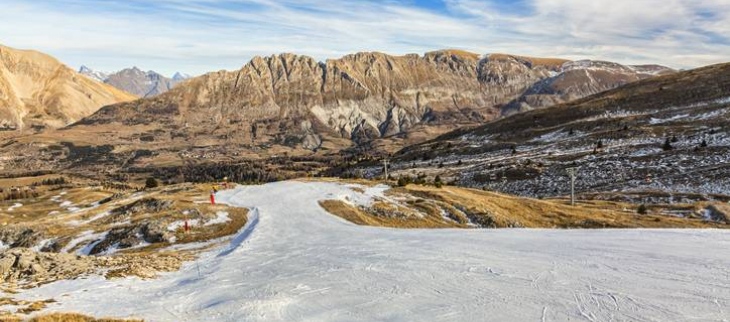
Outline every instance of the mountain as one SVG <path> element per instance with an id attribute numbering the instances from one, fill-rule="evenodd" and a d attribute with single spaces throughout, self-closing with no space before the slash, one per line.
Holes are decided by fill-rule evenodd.
<path id="1" fill-rule="evenodd" d="M 129 125 L 157 122 L 197 129 L 187 132 L 218 132 L 248 142 L 276 142 L 291 146 L 299 144 L 306 149 L 316 149 L 327 138 L 344 138 L 359 143 L 403 133 L 419 124 L 440 125 L 453 129 L 463 124 L 476 124 L 499 117 L 501 106 L 518 98 L 537 83 L 568 72 L 565 60 L 528 58 L 505 55 L 489 55 L 484 57 L 466 52 L 443 50 L 423 55 L 391 56 L 379 53 L 360 53 L 321 63 L 309 57 L 287 54 L 255 58 L 240 70 L 233 72 L 224 71 L 212 73 L 187 81 L 184 85 L 154 99 L 108 107 L 81 123 L 87 125 L 120 122 Z M 552 94 L 552 102 L 594 93 L 598 88 L 591 87 L 585 90 L 572 88 Z M 604 75 L 615 76 L 614 72 L 596 73 L 597 82 L 618 85 L 630 81 L 610 83 L 601 79 Z M 601 69 L 597 64 L 588 64 L 583 69 Z M 621 73 L 639 73 L 627 67 Z M 570 70 L 580 69 L 583 65 L 575 64 Z"/>
<path id="2" fill-rule="evenodd" d="M 154 71 L 143 71 L 136 67 L 124 69 L 114 73 L 106 73 L 93 70 L 85 66 L 81 66 L 79 73 L 93 79 L 113 86 L 118 89 L 134 94 L 141 97 L 151 97 L 168 91 L 178 83 L 192 76 L 177 72 L 172 78 L 168 78 Z"/>
<path id="3" fill-rule="evenodd" d="M 179 82 L 188 79 L 193 77 L 191 75 L 178 72 L 177 72 L 173 75 L 172 79 L 175 81 Z"/>
<path id="4" fill-rule="evenodd" d="M 104 72 L 92 70 L 92 69 L 84 65 L 83 65 L 79 68 L 78 73 L 98 81 L 103 82 L 108 78 L 109 74 Z"/>
<path id="5" fill-rule="evenodd" d="M 727 63 L 651 78 L 568 103 L 505 117 L 476 128 L 458 130 L 441 136 L 431 141 L 405 148 L 396 154 L 391 173 L 411 176 L 422 174 L 432 177 L 438 175 L 459 185 L 483 188 L 527 196 L 554 196 L 569 194 L 570 186 L 566 168 L 577 168 L 576 190 L 585 194 L 598 193 L 600 198 L 611 198 L 607 192 L 637 193 L 633 201 L 642 202 L 661 200 L 672 203 L 696 199 L 706 200 L 730 193 L 730 63 Z M 362 164 L 359 169 L 371 176 L 381 174 L 380 166 L 374 164 Z"/>
<path id="6" fill-rule="evenodd" d="M 582 60 L 584 61 L 567 62 L 561 66 L 557 74 L 534 84 L 519 97 L 501 109 L 504 115 L 562 103 L 615 88 L 632 82 L 656 76 L 671 74 L 677 71 L 666 67 L 655 65 L 627 66 L 611 62 Z"/>
<path id="7" fill-rule="evenodd" d="M 102 106 L 136 99 L 133 95 L 116 89 L 111 86 L 92 81 L 80 75 L 50 56 L 36 51 L 14 49 L 0 45 L 0 129 L 5 130 L 24 129 L 34 127 L 61 127 L 85 117 L 98 110 Z"/>
<path id="8" fill-rule="evenodd" d="M 310 57 L 289 54 L 255 57 L 238 71 L 220 71 L 189 79 L 165 93 L 132 102 L 110 105 L 59 132 L 19 141 L 25 155 L 61 153 L 52 158 L 16 158 L 18 168 L 41 167 L 64 167 L 101 165 L 118 168 L 168 166 L 189 162 L 266 158 L 280 156 L 313 156 L 337 157 L 344 148 L 365 151 L 395 151 L 403 146 L 421 142 L 458 128 L 483 124 L 502 115 L 502 108 L 539 82 L 563 73 L 566 60 L 524 57 L 498 54 L 484 56 L 456 50 L 442 50 L 419 55 L 392 56 L 380 53 L 360 53 L 320 62 Z M 572 90 L 554 94 L 558 102 L 563 95 L 581 96 L 581 92 Z M 33 146 L 32 140 L 47 141 L 48 147 Z M 78 151 L 80 145 L 91 147 Z M 597 77 L 610 73 L 596 73 Z"/>

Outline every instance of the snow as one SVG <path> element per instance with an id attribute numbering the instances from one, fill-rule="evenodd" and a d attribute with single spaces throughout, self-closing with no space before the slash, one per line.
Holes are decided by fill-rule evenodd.
<path id="1" fill-rule="evenodd" d="M 105 211 L 97 214 L 86 220 L 72 220 L 68 222 L 69 225 L 76 226 L 84 225 L 95 221 L 103 218 L 109 215 L 110 213 L 109 211 Z"/>
<path id="2" fill-rule="evenodd" d="M 213 219 L 206 222 L 205 225 L 206 226 L 214 225 L 218 224 L 222 224 L 226 223 L 230 221 L 230 219 L 228 215 L 228 212 L 223 211 L 219 211 L 217 212 L 216 213 L 216 218 L 213 218 Z"/>
<path id="3" fill-rule="evenodd" d="M 61 251 L 63 253 L 69 253 L 78 245 L 88 241 L 92 241 L 92 243 L 88 244 L 77 251 L 77 254 L 82 255 L 87 255 L 93 246 L 102 239 L 106 236 L 107 232 L 97 233 L 89 230 L 83 232 L 69 242 Z"/>
<path id="4" fill-rule="evenodd" d="M 178 220 L 168 224 L 167 229 L 169 231 L 177 231 L 179 228 L 184 227 L 185 220 Z M 187 220 L 189 226 L 197 226 L 199 222 L 199 220 L 197 219 Z"/>
<path id="5" fill-rule="evenodd" d="M 247 225 L 224 246 L 205 251 L 196 261 L 188 263 L 178 272 L 166 273 L 154 281 L 132 278 L 107 280 L 100 277 L 61 281 L 22 291 L 18 296 L 25 299 L 57 299 L 51 310 L 80 312 L 99 316 L 138 317 L 153 321 L 550 321 L 727 321 L 730 310 L 730 233 L 722 230 L 563 230 L 393 229 L 358 226 L 326 213 L 318 204 L 318 200 L 345 197 L 356 202 L 366 202 L 379 193 L 377 188 L 366 188 L 365 195 L 354 191 L 351 185 L 293 181 L 242 187 L 218 192 L 218 202 L 251 209 Z"/>
<path id="6" fill-rule="evenodd" d="M 14 203 L 13 205 L 7 208 L 7 211 L 10 212 L 14 211 L 14 210 L 23 206 L 23 204 L 21 203 Z"/>
<path id="7" fill-rule="evenodd" d="M 230 221 L 228 212 L 222 211 L 216 211 L 216 217 L 210 220 L 203 222 L 201 226 L 207 226 L 226 223 Z M 185 220 L 178 220 L 168 224 L 167 229 L 169 231 L 176 231 L 182 227 L 184 228 Z M 198 219 L 187 220 L 189 226 L 191 227 L 201 225 L 201 221 Z M 189 211 L 185 210 L 187 211 L 183 211 L 183 215 L 189 214 Z"/>

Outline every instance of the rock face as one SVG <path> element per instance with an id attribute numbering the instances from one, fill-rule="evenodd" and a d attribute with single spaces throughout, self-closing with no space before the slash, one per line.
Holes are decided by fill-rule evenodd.
<path id="1" fill-rule="evenodd" d="M 39 253 L 26 248 L 18 248 L 0 252 L 0 281 L 7 282 L 28 281 L 38 283 L 44 283 L 66 278 L 74 278 L 80 275 L 92 272 L 96 270 L 91 260 L 83 257 L 67 254 Z"/>
<path id="2" fill-rule="evenodd" d="M 98 83 L 78 74 L 50 56 L 34 51 L 18 50 L 0 45 L 0 130 L 11 130 L 38 127 L 62 127 L 91 114 L 103 106 L 120 102 L 134 100 L 134 96 L 116 89 L 111 86 Z"/>
<path id="3" fill-rule="evenodd" d="M 168 78 L 154 71 L 143 71 L 136 67 L 124 69 L 115 73 L 105 73 L 93 70 L 85 66 L 81 66 L 79 73 L 93 79 L 110 85 L 118 89 L 131 93 L 140 97 L 151 97 L 168 91 L 180 82 L 191 77 L 177 72 L 172 78 Z"/>
<path id="4" fill-rule="evenodd" d="M 267 143 L 316 149 L 329 138 L 344 138 L 359 144 L 378 138 L 406 133 L 416 125 L 434 125 L 456 127 L 465 124 L 477 124 L 499 117 L 504 105 L 519 98 L 537 84 L 571 69 L 581 69 L 581 64 L 565 66 L 566 60 L 530 58 L 507 55 L 480 55 L 454 50 L 443 50 L 420 55 L 391 56 L 379 53 L 359 53 L 321 63 L 309 57 L 287 54 L 255 58 L 241 69 L 234 72 L 219 71 L 192 79 L 166 93 L 150 99 L 107 107 L 79 123 L 83 125 L 107 124 L 117 122 L 132 125 L 160 123 L 161 131 L 185 133 L 207 134 L 221 139 L 252 143 Z M 618 81 L 611 83 L 599 80 L 600 88 L 587 84 L 591 90 L 567 90 L 549 94 L 555 98 L 542 100 L 537 106 L 548 105 L 623 83 Z M 595 73 L 599 79 L 606 73 Z"/>

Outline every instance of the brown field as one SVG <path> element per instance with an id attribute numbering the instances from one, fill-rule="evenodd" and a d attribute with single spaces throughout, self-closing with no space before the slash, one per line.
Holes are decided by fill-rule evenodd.
<path id="1" fill-rule="evenodd" d="M 666 214 L 673 210 L 685 210 L 689 207 L 698 210 L 706 204 L 688 205 L 681 204 L 671 205 L 653 205 L 648 207 L 648 214 L 638 214 L 636 205 L 626 203 L 606 201 L 581 201 L 572 207 L 568 201 L 558 199 L 542 200 L 518 197 L 472 189 L 448 186 L 441 188 L 412 184 L 405 187 L 394 188 L 386 192 L 386 195 L 399 202 L 377 201 L 368 207 L 358 207 L 339 200 L 327 200 L 320 203 L 328 212 L 360 225 L 380 226 L 402 228 L 463 228 L 472 227 L 497 228 L 522 227 L 527 228 L 730 228 L 728 224 L 703 220 L 699 218 L 682 218 Z"/>

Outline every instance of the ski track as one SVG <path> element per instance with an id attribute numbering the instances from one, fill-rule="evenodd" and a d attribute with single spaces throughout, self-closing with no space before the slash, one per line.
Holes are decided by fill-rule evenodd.
<path id="1" fill-rule="evenodd" d="M 351 185 L 288 181 L 218 192 L 218 202 L 251 209 L 248 224 L 226 245 L 204 253 L 200 259 L 186 264 L 179 272 L 166 273 L 154 281 L 132 278 L 109 280 L 97 277 L 57 282 L 22 292 L 19 296 L 26 299 L 55 299 L 60 302 L 49 305 L 53 311 L 74 311 L 101 316 L 140 317 L 152 322 L 173 321 L 568 321 L 727 321 L 730 304 L 730 233 L 719 230 L 551 230 L 547 229 L 461 230 L 404 230 L 357 226 L 326 213 L 316 201 L 327 198 L 362 200 L 363 196 L 352 190 Z"/>

